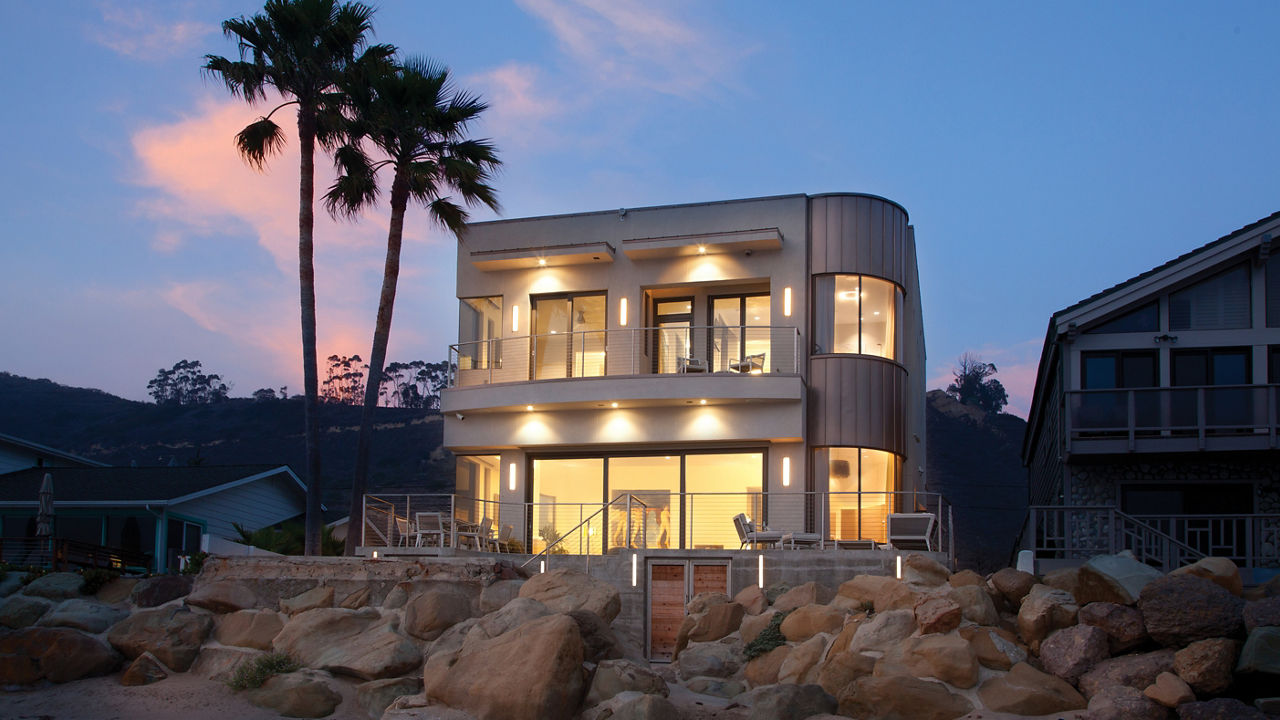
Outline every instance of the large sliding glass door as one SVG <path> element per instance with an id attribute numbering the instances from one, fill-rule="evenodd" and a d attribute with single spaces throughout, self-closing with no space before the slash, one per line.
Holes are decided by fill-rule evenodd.
<path id="1" fill-rule="evenodd" d="M 533 355 L 531 359 L 534 379 L 549 379 L 569 377 L 592 377 L 605 375 L 606 317 L 606 296 L 602 293 L 597 294 L 545 296 L 532 298 Z"/>
<path id="2" fill-rule="evenodd" d="M 770 297 L 768 293 L 714 297 L 710 301 L 711 351 L 712 370 L 716 372 L 767 372 L 770 346 L 769 326 L 770 322 Z"/>
<path id="3" fill-rule="evenodd" d="M 887 515 L 894 511 L 900 461 L 897 455 L 879 450 L 851 447 L 832 447 L 817 450 L 815 466 L 820 473 L 825 469 L 827 490 L 827 533 L 830 538 L 840 540 L 873 540 L 879 543 L 887 542 Z M 824 494 L 820 483 L 817 489 L 820 497 Z"/>

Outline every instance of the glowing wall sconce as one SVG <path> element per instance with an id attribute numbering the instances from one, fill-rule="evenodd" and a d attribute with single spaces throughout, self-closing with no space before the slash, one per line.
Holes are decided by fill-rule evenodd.
<path id="1" fill-rule="evenodd" d="M 895 558 L 895 577 L 900 580 L 902 577 L 902 556 L 898 554 Z"/>
<path id="2" fill-rule="evenodd" d="M 519 328 L 519 305 L 513 305 L 512 308 L 511 320 L 512 324 L 512 332 L 518 332 Z"/>
<path id="3" fill-rule="evenodd" d="M 509 464 L 509 490 L 513 491 L 516 490 L 516 463 L 513 462 Z"/>
<path id="4" fill-rule="evenodd" d="M 379 554 L 377 550 L 373 550 L 372 552 L 371 559 L 375 560 L 379 559 Z"/>
<path id="5" fill-rule="evenodd" d="M 631 586 L 636 587 L 638 583 L 638 553 L 633 553 L 631 565 Z"/>
<path id="6" fill-rule="evenodd" d="M 625 327 L 628 322 L 628 301 L 626 297 L 620 298 L 619 307 L 619 321 L 620 325 Z"/>
<path id="7" fill-rule="evenodd" d="M 546 571 L 546 562 L 547 561 L 544 560 L 540 561 L 539 573 L 545 573 Z"/>
<path id="8" fill-rule="evenodd" d="M 783 294 L 783 315 L 790 318 L 792 314 L 792 287 L 785 287 Z"/>
<path id="9" fill-rule="evenodd" d="M 758 557 L 758 585 L 762 590 L 765 586 L 764 581 L 764 557 L 762 553 Z"/>
<path id="10" fill-rule="evenodd" d="M 782 460 L 782 483 L 783 487 L 790 487 L 790 458 L 785 456 Z"/>

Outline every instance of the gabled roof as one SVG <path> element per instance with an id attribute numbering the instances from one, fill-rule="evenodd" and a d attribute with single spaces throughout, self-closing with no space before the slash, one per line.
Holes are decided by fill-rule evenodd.
<path id="1" fill-rule="evenodd" d="M 54 501 L 57 506 L 161 506 L 174 505 L 269 477 L 282 475 L 294 482 L 302 493 L 306 487 L 287 465 L 243 465 L 239 466 L 62 468 L 30 468 L 0 475 L 0 506 L 36 505 L 40 484 L 46 472 L 53 476 Z"/>
<path id="2" fill-rule="evenodd" d="M 2 433 L 0 433 L 0 444 L 13 446 L 33 452 L 39 455 L 44 455 L 60 459 L 65 461 L 90 467 L 108 467 L 104 463 L 79 456 L 24 439 Z"/>
<path id="3" fill-rule="evenodd" d="M 1171 260 L 1122 282 L 1094 294 L 1072 305 L 1055 312 L 1051 317 L 1055 321 L 1063 316 L 1085 308 L 1140 284 L 1144 281 L 1188 263 L 1244 236 L 1261 227 L 1280 219 L 1280 210 L 1208 243 L 1176 257 Z"/>

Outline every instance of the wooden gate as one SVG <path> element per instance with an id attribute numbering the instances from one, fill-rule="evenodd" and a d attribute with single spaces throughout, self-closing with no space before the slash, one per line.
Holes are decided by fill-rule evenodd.
<path id="1" fill-rule="evenodd" d="M 729 592 L 729 560 L 670 560 L 653 560 L 647 564 L 648 572 L 647 654 L 650 660 L 671 662 L 674 654 L 678 630 L 685 616 L 685 607 L 695 594 L 706 592 Z"/>

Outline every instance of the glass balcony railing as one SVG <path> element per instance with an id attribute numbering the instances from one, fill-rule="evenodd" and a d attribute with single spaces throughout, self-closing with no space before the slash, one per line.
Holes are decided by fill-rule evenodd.
<path id="1" fill-rule="evenodd" d="M 570 332 L 493 339 L 452 345 L 449 350 L 451 373 L 448 388 L 549 379 L 656 374 L 700 374 L 713 373 L 746 374 L 797 373 L 799 365 L 799 330 L 791 326 L 667 326 Z"/>

